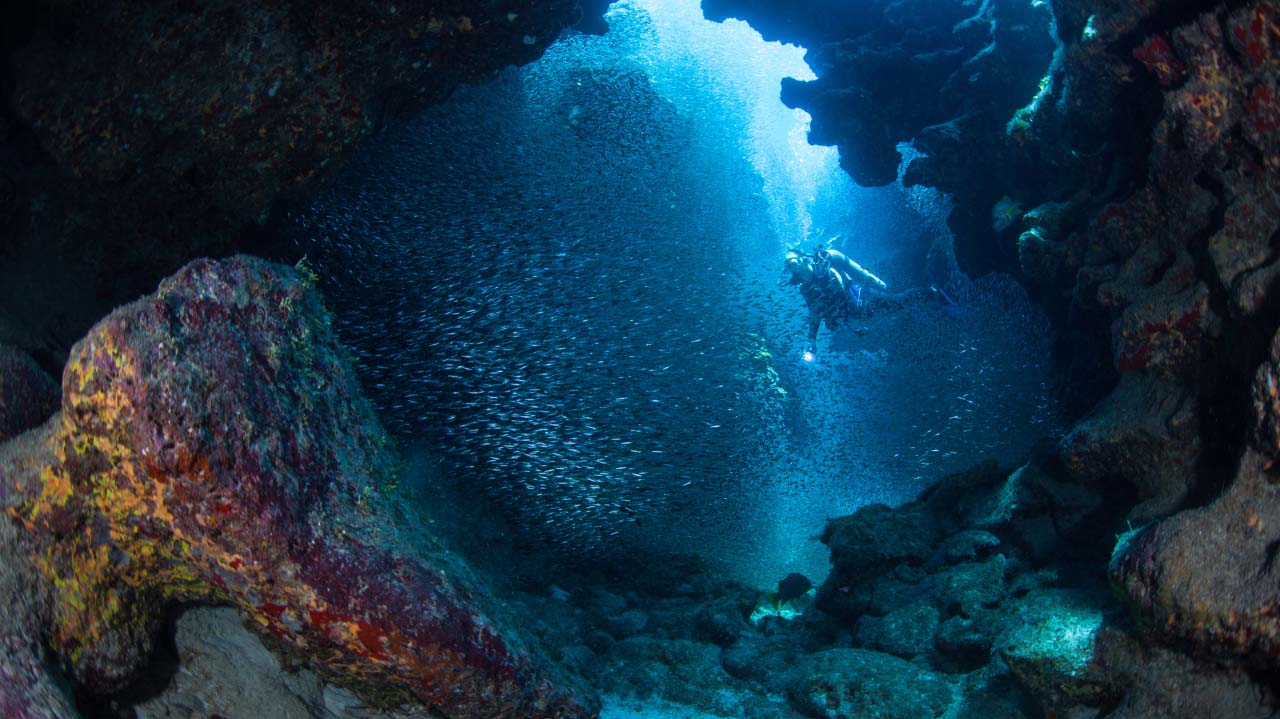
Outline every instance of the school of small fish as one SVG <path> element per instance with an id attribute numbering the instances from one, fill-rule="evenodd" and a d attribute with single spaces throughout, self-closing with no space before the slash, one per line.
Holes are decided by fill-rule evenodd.
<path id="1" fill-rule="evenodd" d="M 797 292 L 780 284 L 782 239 L 770 224 L 759 178 L 735 142 L 707 140 L 715 112 L 692 118 L 655 93 L 641 68 L 591 57 L 590 39 L 480 87 L 466 88 L 405 126 L 373 139 L 323 197 L 294 216 L 295 240 L 315 273 L 368 392 L 392 433 L 438 458 L 450 481 L 499 508 L 534 542 L 579 555 L 595 555 L 637 547 L 714 554 L 730 565 L 771 564 L 757 575 L 771 582 L 783 575 L 766 544 L 809 541 L 826 517 L 875 501 L 904 502 L 930 482 L 990 454 L 1014 455 L 1053 425 L 1043 364 L 1048 348 L 1029 344 L 1043 328 L 1017 287 L 974 284 L 956 291 L 967 313 L 958 319 L 930 307 L 869 319 L 866 334 L 836 333 L 815 364 L 799 361 L 806 312 Z"/>

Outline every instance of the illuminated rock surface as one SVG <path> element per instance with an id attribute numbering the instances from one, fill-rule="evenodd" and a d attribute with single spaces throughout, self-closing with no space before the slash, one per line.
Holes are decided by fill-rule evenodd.
<path id="1" fill-rule="evenodd" d="M 240 616 L 234 609 L 226 607 L 196 607 L 183 612 L 176 624 L 174 642 L 180 667 L 163 693 L 148 698 L 133 708 L 139 719 L 165 719 L 192 714 L 244 717 L 258 716 L 276 719 L 310 719 L 318 715 L 340 719 L 424 719 L 431 714 L 423 707 L 404 707 L 398 710 L 382 711 L 363 702 L 348 690 L 326 682 L 313 671 L 305 668 L 283 666 L 258 637 L 246 629 Z"/>

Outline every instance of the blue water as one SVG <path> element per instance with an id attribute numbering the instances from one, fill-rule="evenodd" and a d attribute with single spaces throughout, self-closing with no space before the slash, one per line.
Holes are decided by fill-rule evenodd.
<path id="1" fill-rule="evenodd" d="M 574 555 L 606 555 L 635 548 L 700 553 L 715 567 L 764 588 L 792 570 L 822 579 L 827 553 L 814 539 L 826 519 L 874 502 L 901 504 L 938 479 L 988 457 L 1017 462 L 1036 439 L 1059 430 L 1046 382 L 1047 324 L 1013 280 L 996 276 L 971 280 L 956 270 L 945 225 L 946 199 L 923 189 L 858 188 L 839 170 L 836 150 L 806 144 L 807 116 L 777 101 L 780 77 L 812 78 L 801 48 L 765 43 L 746 24 L 704 22 L 694 0 L 633 0 L 614 5 L 607 36 L 564 36 L 538 63 L 508 71 L 490 85 L 460 90 L 449 102 L 374 140 L 329 192 L 296 218 L 297 233 L 366 384 L 389 426 L 440 480 L 492 501 L 531 541 Z M 817 360 L 804 362 L 805 307 L 797 291 L 780 283 L 783 249 L 798 240 L 813 244 L 837 236 L 836 245 L 898 289 L 929 283 L 944 286 L 959 306 L 923 303 L 822 334 Z"/>

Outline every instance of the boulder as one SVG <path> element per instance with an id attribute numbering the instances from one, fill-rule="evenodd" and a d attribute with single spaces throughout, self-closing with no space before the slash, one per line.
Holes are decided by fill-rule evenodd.
<path id="1" fill-rule="evenodd" d="M 902 562 L 923 563 L 928 559 L 936 538 L 931 521 L 917 505 L 896 510 L 880 503 L 861 508 L 852 515 L 828 521 L 819 539 L 829 547 L 833 567 L 845 576 L 858 576 L 872 573 L 885 566 Z"/>
<path id="2" fill-rule="evenodd" d="M 1183 385 L 1143 374 L 1124 377 L 1119 386 L 1087 417 L 1079 422 L 1060 442 L 1061 458 L 1069 473 L 1082 485 L 1097 487 L 1106 482 L 1122 482 L 1140 502 L 1130 513 L 1130 520 L 1140 523 L 1179 509 L 1196 482 L 1196 463 L 1203 449 L 1194 390 Z"/>
<path id="3" fill-rule="evenodd" d="M 940 590 L 939 595 L 940 603 L 947 615 L 958 615 L 970 618 L 978 616 L 983 610 L 999 605 L 1005 594 L 1006 557 L 1001 553 L 979 563 L 967 563 L 954 566 L 939 575 Z"/>
<path id="4" fill-rule="evenodd" d="M 390 525 L 389 490 L 396 478 L 397 457 L 358 385 L 310 280 L 294 269 L 239 256 L 220 262 L 196 261 L 162 283 L 156 293 L 114 311 L 74 348 L 63 376 L 63 408 L 57 419 L 0 448 L 0 471 L 12 483 L 8 517 L 24 529 L 41 582 L 53 597 L 48 638 L 84 691 L 99 695 L 121 689 L 145 665 L 165 611 L 177 602 L 214 602 L 232 606 L 274 646 L 375 702 L 416 701 L 448 717 L 594 716 L 595 700 L 539 664 L 465 569 L 427 537 Z"/>
<path id="5" fill-rule="evenodd" d="M 722 647 L 726 647 L 734 643 L 743 632 L 748 631 L 750 627 L 743 611 L 743 605 L 739 598 L 730 596 L 721 598 L 704 604 L 696 613 L 694 638 L 713 643 Z M 753 604 L 746 604 L 748 616 Z"/>
<path id="6" fill-rule="evenodd" d="M 654 696 L 681 704 L 700 708 L 704 711 L 714 711 L 720 695 L 731 692 L 740 685 L 722 666 L 719 648 L 714 645 L 685 639 L 658 639 L 646 636 L 636 636 L 617 642 L 608 658 L 606 666 L 596 668 L 601 686 L 612 693 L 645 697 Z"/>
<path id="7" fill-rule="evenodd" d="M 1123 677 L 1110 669 L 1106 661 L 1105 645 L 1099 639 L 1104 633 L 1105 612 L 1109 607 L 1106 597 L 1084 591 L 1047 589 L 1035 591 L 1015 601 L 1001 618 L 1003 628 L 996 640 L 997 651 L 1017 679 L 1051 706 L 1082 705 L 1092 707 L 1108 707 L 1117 700 L 1123 687 Z"/>
<path id="8" fill-rule="evenodd" d="M 935 645 L 938 655 L 934 663 L 945 671 L 964 673 L 975 670 L 987 664 L 991 655 L 993 629 L 989 628 L 990 621 L 980 622 L 957 615 L 941 623 L 937 628 L 935 636 Z"/>
<path id="9" fill-rule="evenodd" d="M 952 702 L 952 686 L 941 676 L 919 668 L 903 659 L 879 652 L 857 649 L 831 649 L 804 657 L 797 666 L 796 677 L 788 688 L 788 695 L 793 706 L 805 715 L 822 719 L 860 719 L 864 717 L 880 717 L 884 719 L 928 719 L 942 717 Z"/>
<path id="10" fill-rule="evenodd" d="M 54 660 L 42 647 L 43 627 L 50 612 L 48 593 L 38 579 L 37 569 L 30 561 L 21 530 L 0 516 L 0 596 L 5 598 L 0 604 L 0 717 L 7 719 L 77 719 L 79 715 L 61 677 L 53 670 Z M 3 489 L 9 478 L 0 473 L 0 500 L 5 496 Z"/>
<path id="11" fill-rule="evenodd" d="M 1109 512 L 1096 485 L 1073 477 L 1054 460 L 1049 469 L 1044 458 L 1033 458 L 1006 477 L 997 490 L 979 496 L 981 503 L 968 514 L 968 520 L 972 525 L 1011 539 L 1013 545 L 1025 551 L 1033 561 L 1042 562 L 1063 558 L 1068 554 L 1087 549 L 1095 543 L 1096 526 Z"/>
<path id="12" fill-rule="evenodd" d="M 0 344 L 0 443 L 42 423 L 57 411 L 60 399 L 58 384 L 25 353 L 12 346 Z"/>
<path id="13" fill-rule="evenodd" d="M 978 561 L 985 559 L 997 550 L 1001 543 L 1000 539 L 989 532 L 979 529 L 967 529 L 956 533 L 947 538 L 941 545 L 939 559 L 947 564 L 955 564 Z"/>
<path id="14" fill-rule="evenodd" d="M 927 653 L 934 645 L 934 634 L 939 624 L 939 611 L 926 602 L 917 602 L 890 612 L 883 617 L 865 616 L 859 620 L 855 640 L 859 646 L 884 652 L 908 659 Z"/>
<path id="15" fill-rule="evenodd" d="M 1280 543 L 1280 493 L 1266 468 L 1269 460 L 1251 448 L 1241 462 L 1235 479 L 1223 495 L 1206 507 L 1183 511 L 1164 520 L 1129 533 L 1118 542 L 1108 570 L 1112 581 L 1133 609 L 1143 617 L 1156 634 L 1199 653 L 1273 666 L 1274 656 L 1280 652 L 1280 571 L 1275 562 L 1275 549 Z"/>

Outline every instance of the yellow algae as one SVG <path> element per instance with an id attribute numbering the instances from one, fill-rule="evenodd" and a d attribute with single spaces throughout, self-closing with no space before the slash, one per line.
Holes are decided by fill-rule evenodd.
<path id="1" fill-rule="evenodd" d="M 137 368 L 130 355 L 108 337 L 68 365 L 69 385 L 80 389 L 69 392 L 65 400 L 69 409 L 48 441 L 56 461 L 41 469 L 39 493 L 13 513 L 32 528 L 56 509 L 68 507 L 90 520 L 83 532 L 54 543 L 37 560 L 37 566 L 54 587 L 55 613 L 54 643 L 76 661 L 90 643 L 98 639 L 106 628 L 129 621 L 127 592 L 153 592 L 159 597 L 185 600 L 220 595 L 189 565 L 178 560 L 191 546 L 170 534 L 152 538 L 128 523 L 137 517 L 152 517 L 160 526 L 171 525 L 173 517 L 164 501 L 165 478 L 147 470 L 131 445 L 130 420 L 136 409 L 119 381 L 136 377 Z M 92 360 L 105 353 L 117 371 L 104 388 L 100 371 Z M 94 514 L 106 519 L 107 541 L 95 537 Z M 94 470 L 80 475 L 72 470 L 87 461 Z M 193 472 L 199 477 L 199 463 L 191 462 Z"/>
<path id="2" fill-rule="evenodd" d="M 40 565 L 53 582 L 57 604 L 55 610 L 59 620 L 55 632 L 55 643 L 63 647 L 82 643 L 85 636 L 94 641 L 101 636 L 102 612 L 110 609 L 109 602 L 99 601 L 104 586 L 109 562 L 109 546 L 85 547 L 82 542 L 88 542 L 88 537 L 80 537 L 71 543 L 72 547 L 81 550 L 71 553 L 69 573 L 59 572 L 48 557 L 41 558 Z"/>
<path id="3" fill-rule="evenodd" d="M 93 365 L 89 365 L 81 371 L 77 372 L 79 376 L 78 383 L 78 390 L 83 393 L 87 385 L 95 379 L 97 370 Z"/>
<path id="4" fill-rule="evenodd" d="M 307 256 L 305 255 L 293 265 L 302 278 L 304 284 L 309 288 L 318 286 L 320 280 L 319 276 L 310 266 Z"/>

